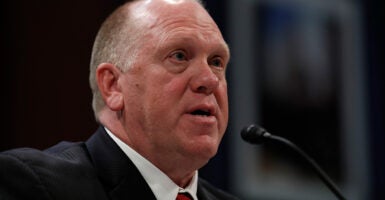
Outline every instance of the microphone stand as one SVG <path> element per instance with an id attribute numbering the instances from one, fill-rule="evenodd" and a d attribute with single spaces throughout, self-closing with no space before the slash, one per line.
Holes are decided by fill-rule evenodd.
<path id="1" fill-rule="evenodd" d="M 334 194 L 341 200 L 346 200 L 346 199 L 342 194 L 337 187 L 328 176 L 316 162 L 302 150 L 296 145 L 290 141 L 282 137 L 277 136 L 269 134 L 265 134 L 265 137 L 271 139 L 275 141 L 277 141 L 290 147 L 298 153 L 305 158 L 306 161 L 310 164 L 312 168 L 316 173 L 319 177 Z"/>
<path id="2" fill-rule="evenodd" d="M 249 126 L 242 129 L 241 134 L 242 138 L 246 141 L 252 144 L 260 144 L 268 141 L 272 141 L 277 142 L 283 144 L 287 146 L 302 156 L 310 165 L 319 177 L 324 183 L 335 195 L 338 199 L 343 200 L 347 200 L 342 194 L 337 187 L 328 176 L 316 162 L 295 144 L 285 138 L 273 135 L 268 132 L 263 128 L 255 124 Z"/>

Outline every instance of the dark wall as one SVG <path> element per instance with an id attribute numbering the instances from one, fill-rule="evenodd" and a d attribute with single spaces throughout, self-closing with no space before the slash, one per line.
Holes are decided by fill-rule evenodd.
<path id="1" fill-rule="evenodd" d="M 32 1 L 4 0 L 0 3 L 1 44 L 0 49 L 1 71 L 1 117 L 0 150 L 25 146 L 40 148 L 45 148 L 52 145 L 61 140 L 68 140 L 72 141 L 83 140 L 93 133 L 97 125 L 94 120 L 91 105 L 91 94 L 88 82 L 89 61 L 93 40 L 102 21 L 119 2 L 96 0 L 69 1 L 63 0 L 54 1 L 44 0 Z"/>
<path id="2" fill-rule="evenodd" d="M 368 85 L 367 91 L 368 99 L 369 129 L 370 133 L 368 135 L 370 143 L 371 174 L 371 199 L 385 199 L 385 194 L 383 190 L 385 187 L 385 117 L 385 62 L 384 56 L 385 48 L 384 31 L 385 25 L 384 1 L 380 0 L 368 0 L 362 2 L 364 21 L 364 32 L 365 64 L 366 64 Z"/>

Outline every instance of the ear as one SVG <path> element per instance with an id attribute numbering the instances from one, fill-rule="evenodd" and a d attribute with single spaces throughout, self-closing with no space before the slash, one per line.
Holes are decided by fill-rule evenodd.
<path id="1" fill-rule="evenodd" d="M 105 103 L 111 110 L 115 111 L 119 111 L 123 109 L 124 105 L 123 94 L 120 87 L 118 83 L 119 78 L 121 78 L 122 73 L 117 67 L 112 64 L 108 63 L 101 63 L 97 68 L 96 73 L 96 77 L 99 90 L 103 99 Z"/>

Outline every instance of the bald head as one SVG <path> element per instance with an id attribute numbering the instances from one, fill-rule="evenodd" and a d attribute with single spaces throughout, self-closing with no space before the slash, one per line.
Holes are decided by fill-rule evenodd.
<path id="1" fill-rule="evenodd" d="M 90 66 L 90 84 L 93 94 L 93 101 L 92 106 L 97 120 L 98 118 L 98 113 L 105 105 L 98 89 L 95 76 L 96 70 L 101 63 L 111 63 L 125 73 L 135 62 L 141 47 L 146 41 L 146 35 L 149 30 L 163 23 L 167 23 L 167 18 L 174 18 L 187 12 L 191 12 L 194 10 L 186 10 L 186 8 L 191 8 L 203 10 L 202 2 L 198 0 L 134 0 L 126 3 L 116 9 L 104 22 L 100 28 L 95 40 L 92 52 Z M 207 15 L 207 12 L 202 12 Z"/>

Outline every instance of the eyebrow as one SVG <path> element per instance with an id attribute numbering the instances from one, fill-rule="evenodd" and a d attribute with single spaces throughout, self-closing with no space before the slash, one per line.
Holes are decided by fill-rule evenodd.
<path id="1" fill-rule="evenodd" d="M 194 37 L 183 35 L 184 36 L 179 36 L 176 34 L 167 34 L 163 39 L 158 42 L 157 48 L 162 47 L 170 48 L 177 45 L 181 44 L 186 45 L 193 44 L 197 41 L 196 40 Z M 228 45 L 223 39 L 222 41 L 224 42 L 220 42 L 216 44 L 215 45 L 213 48 L 215 51 L 221 52 L 227 56 L 229 59 L 230 57 L 230 50 Z"/>

